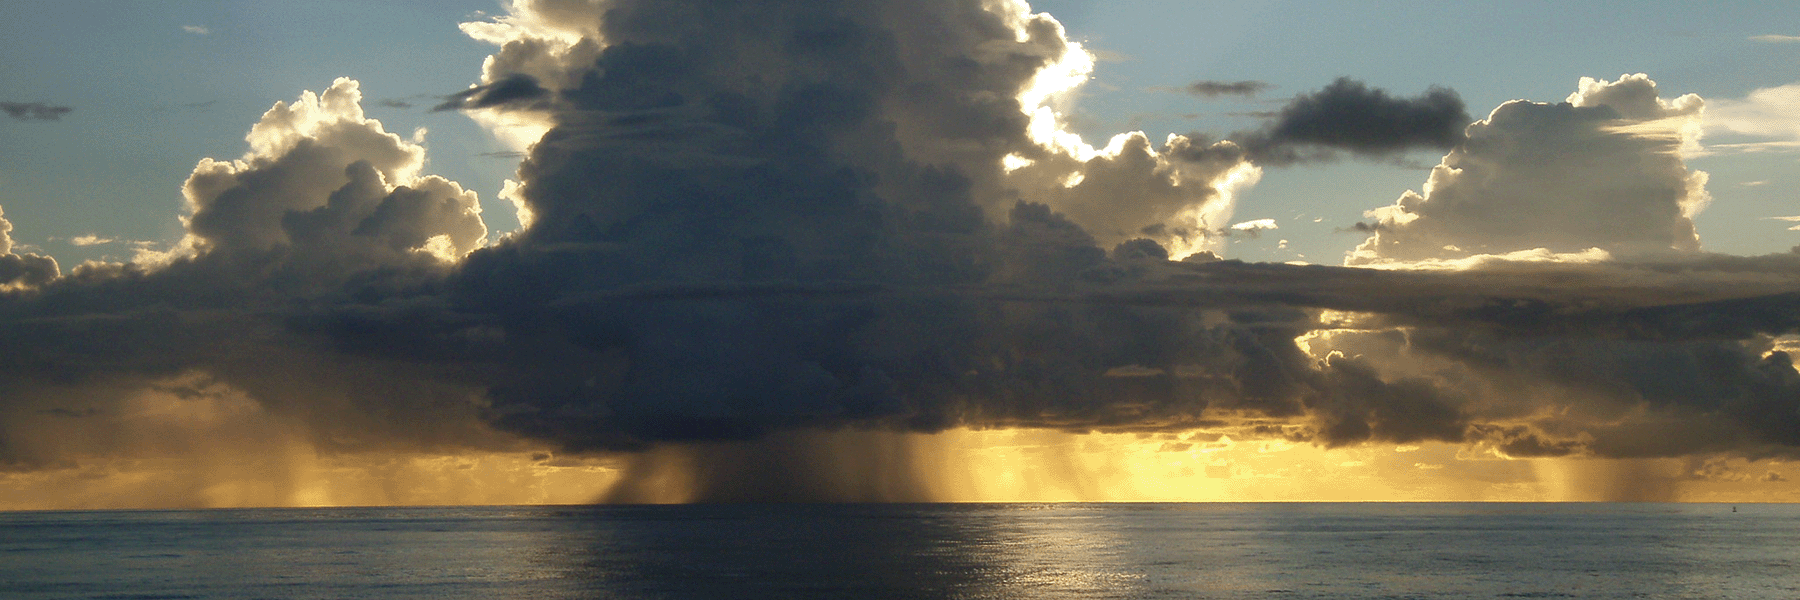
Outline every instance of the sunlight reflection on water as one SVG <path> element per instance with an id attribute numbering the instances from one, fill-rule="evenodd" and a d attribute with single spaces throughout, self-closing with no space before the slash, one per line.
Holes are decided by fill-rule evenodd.
<path id="1" fill-rule="evenodd" d="M 1800 548 L 1791 543 L 1800 531 L 1800 510 L 1788 505 L 1725 505 L 1491 504 L 1113 504 L 795 505 L 396 508 L 0 513 L 0 591 L 20 599 L 405 598 L 1196 598 L 1793 597 L 1800 593 Z"/>

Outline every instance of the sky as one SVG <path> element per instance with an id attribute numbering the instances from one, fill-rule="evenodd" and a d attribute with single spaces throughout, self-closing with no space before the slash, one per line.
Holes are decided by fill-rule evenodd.
<path id="1" fill-rule="evenodd" d="M 1747 3 L 1124 2 L 975 0 L 713 3 L 639 0 L 117 3 L 24 1 L 0 29 L 0 409 L 0 508 L 739 500 L 1799 500 L 1800 377 L 1788 357 L 1799 324 L 1800 52 L 1799 8 Z"/>

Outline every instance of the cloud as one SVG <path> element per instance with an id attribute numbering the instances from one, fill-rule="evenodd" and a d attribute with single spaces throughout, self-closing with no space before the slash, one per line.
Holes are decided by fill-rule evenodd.
<path id="1" fill-rule="evenodd" d="M 546 100 L 550 91 L 541 87 L 536 79 L 528 74 L 516 73 L 494 82 L 476 86 L 448 97 L 446 101 L 435 107 L 434 111 L 489 108 L 514 103 Z"/>
<path id="2" fill-rule="evenodd" d="M 1768 35 L 1760 35 L 1750 36 L 1747 40 L 1766 43 L 1800 43 L 1800 36 L 1788 35 L 1779 35 L 1772 34 Z"/>
<path id="3" fill-rule="evenodd" d="M 211 30 L 207 27 L 195 25 L 184 25 L 180 28 L 185 32 L 190 34 L 203 36 L 211 34 Z"/>
<path id="4" fill-rule="evenodd" d="M 70 239 L 70 243 L 77 246 L 90 246 L 111 243 L 118 240 L 111 238 L 104 238 L 94 234 L 83 234 Z"/>
<path id="5" fill-rule="evenodd" d="M 1282 165 L 1303 161 L 1329 158 L 1333 149 L 1364 156 L 1387 156 L 1414 149 L 1449 149 L 1461 140 L 1464 128 L 1471 121 L 1459 96 L 1452 90 L 1435 87 L 1414 98 L 1398 98 L 1349 78 L 1339 78 L 1319 91 L 1297 96 L 1275 114 L 1271 123 L 1256 131 L 1236 133 L 1229 137 L 1248 150 L 1252 160 L 1261 164 Z"/>
<path id="6" fill-rule="evenodd" d="M 54 280 L 59 274 L 59 267 L 53 258 L 34 254 L 13 254 L 14 242 L 10 236 L 13 226 L 4 216 L 4 211 L 0 209 L 0 293 L 37 287 Z"/>
<path id="7" fill-rule="evenodd" d="M 1403 261 L 1503 253 L 1541 248 L 1562 254 L 1597 248 L 1615 254 L 1695 251 L 1700 244 L 1691 219 L 1707 203 L 1706 174 L 1685 168 L 1683 150 L 1697 146 L 1702 100 L 1693 94 L 1666 101 L 1658 97 L 1655 83 L 1640 73 L 1609 82 L 1582 78 L 1579 90 L 1561 104 L 1509 101 L 1469 128 L 1467 135 L 1432 171 L 1423 194 L 1408 191 L 1394 205 L 1369 211 L 1375 233 L 1352 255 L 1352 262 Z"/>
<path id="8" fill-rule="evenodd" d="M 276 103 L 246 136 L 251 150 L 235 161 L 202 160 L 182 188 L 189 207 L 186 238 L 167 252 L 145 252 L 131 264 L 87 263 L 59 279 L 50 260 L 0 254 L 0 278 L 14 282 L 0 289 L 0 381 L 0 429 L 8 443 L 0 449 L 0 468 L 44 469 L 82 457 L 98 460 L 145 456 L 204 461 L 207 452 L 287 452 L 281 448 L 394 449 L 503 447 L 503 441 L 481 424 L 471 403 L 478 391 L 435 367 L 349 347 L 330 349 L 307 331 L 322 319 L 353 320 L 364 302 L 389 307 L 411 305 L 417 314 L 430 313 L 414 286 L 441 284 L 453 261 L 482 245 L 485 233 L 474 194 L 438 177 L 420 175 L 424 149 L 389 132 L 363 115 L 357 82 L 340 78 L 321 94 L 306 93 L 292 103 Z M 276 448 L 251 442 L 200 442 L 241 416 L 266 439 L 283 440 Z M 146 408 L 133 402 L 152 402 L 164 420 L 139 419 Z M 42 420 L 72 412 L 97 415 L 87 419 Z M 13 277 L 7 265 L 20 264 L 37 269 Z M 203 494 L 180 501 L 186 505 L 210 505 Z"/>
<path id="9" fill-rule="evenodd" d="M 1585 82 L 1566 105 L 1508 103 L 1472 127 L 1433 173 L 1429 192 L 1376 215 L 1367 258 L 1385 269 L 1241 263 L 1211 253 L 1223 232 L 1265 230 L 1273 221 L 1236 221 L 1233 196 L 1261 175 L 1240 143 L 1125 133 L 1096 148 L 1068 131 L 1052 106 L 1087 78 L 1093 61 L 1052 19 L 1014 3 L 965 1 L 721 4 L 706 1 L 518 2 L 507 15 L 463 29 L 500 47 L 452 107 L 519 136 L 524 158 L 503 196 L 518 204 L 527 226 L 490 244 L 474 193 L 424 172 L 425 150 L 364 115 L 359 84 L 346 78 L 272 107 L 252 126 L 241 158 L 201 160 L 183 185 L 185 238 L 129 264 L 86 263 L 64 276 L 0 240 L 0 393 L 0 469 L 38 470 L 103 459 L 450 451 L 640 452 L 613 497 L 636 498 L 672 454 L 701 488 L 734 499 L 919 498 L 905 449 L 874 462 L 852 444 L 802 444 L 808 437 L 973 427 L 1218 435 L 1338 447 L 1442 441 L 1507 456 L 1794 456 L 1800 453 L 1800 377 L 1787 352 L 1800 325 L 1800 254 L 1730 258 L 1677 247 L 1700 199 L 1681 158 L 1700 100 L 1661 101 L 1646 76 Z M 1303 127 L 1293 143 L 1350 150 L 1414 145 L 1434 139 L 1410 129 L 1329 135 Z M 1442 100 L 1394 99 L 1348 83 L 1298 99 L 1295 105 L 1434 106 Z M 1650 225 L 1592 216 L 1601 202 L 1633 201 Z M 205 485 L 176 492 L 206 504 Z"/>
<path id="10" fill-rule="evenodd" d="M 1238 96 L 1251 97 L 1274 86 L 1266 82 L 1250 80 L 1229 82 L 1204 80 L 1189 84 L 1185 89 L 1188 93 L 1205 98 L 1213 98 L 1221 96 Z"/>
<path id="11" fill-rule="evenodd" d="M 1778 216 L 1776 217 L 1766 217 L 1766 219 L 1787 221 L 1794 222 L 1800 222 L 1800 216 Z M 1800 230 L 1800 225 L 1790 227 L 1790 230 Z"/>
<path id="12" fill-rule="evenodd" d="M 1725 152 L 1740 151 L 1792 151 L 1800 148 L 1800 124 L 1791 116 L 1800 110 L 1800 83 L 1754 90 L 1743 99 L 1721 99 L 1709 101 L 1703 122 L 1709 133 L 1733 133 L 1766 139 L 1756 142 L 1708 145 L 1708 150 Z"/>
<path id="13" fill-rule="evenodd" d="M 1258 219 L 1249 221 L 1242 222 L 1232 225 L 1230 229 L 1238 231 L 1253 231 L 1279 229 L 1278 224 L 1272 219 Z"/>
<path id="14" fill-rule="evenodd" d="M 179 250 L 203 261 L 212 256 L 281 252 L 283 259 L 295 263 L 316 259 L 340 260 L 349 256 L 381 262 L 410 262 L 415 252 L 431 252 L 432 238 L 443 236 L 447 258 L 459 257 L 482 245 L 486 234 L 473 194 L 442 178 L 418 175 L 424 161 L 424 149 L 382 129 L 378 121 L 364 118 L 358 82 L 341 78 L 321 94 L 305 93 L 294 103 L 276 103 L 247 136 L 252 151 L 236 161 L 202 160 L 182 188 L 192 215 L 186 219 L 188 232 Z"/>
<path id="15" fill-rule="evenodd" d="M 65 115 L 73 111 L 71 107 L 52 105 L 40 102 L 23 103 L 17 102 L 0 102 L 0 109 L 13 119 L 23 121 L 54 121 L 59 120 Z"/>

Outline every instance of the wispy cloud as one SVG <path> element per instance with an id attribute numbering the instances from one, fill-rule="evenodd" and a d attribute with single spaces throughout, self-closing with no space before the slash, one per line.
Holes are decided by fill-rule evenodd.
<path id="1" fill-rule="evenodd" d="M 1794 222 L 1800 222 L 1800 216 L 1777 216 L 1775 217 L 1766 217 L 1765 220 L 1776 220 Z M 1790 227 L 1789 230 L 1796 231 L 1800 231 L 1800 225 L 1795 225 L 1797 226 Z"/>
<path id="2" fill-rule="evenodd" d="M 15 102 L 0 102 L 0 109 L 13 119 L 24 121 L 55 121 L 74 110 L 70 107 L 52 105 L 40 102 L 23 103 Z"/>
<path id="3" fill-rule="evenodd" d="M 1758 35 L 1747 38 L 1752 41 L 1767 43 L 1800 43 L 1800 36 L 1794 35 L 1772 35 Z"/>
<path id="4" fill-rule="evenodd" d="M 208 35 L 211 33 L 210 29 L 204 26 L 194 25 L 184 25 L 180 28 L 185 32 L 196 35 Z"/>
<path id="5" fill-rule="evenodd" d="M 1709 145 L 1708 150 L 1718 152 L 1792 151 L 1800 148 L 1800 123 L 1792 117 L 1800 107 L 1800 82 L 1754 90 L 1742 99 L 1721 98 L 1707 100 L 1704 124 L 1710 133 L 1726 131 L 1766 139 L 1759 141 Z"/>
<path id="6" fill-rule="evenodd" d="M 1251 97 L 1274 86 L 1266 82 L 1250 80 L 1230 82 L 1204 80 L 1189 84 L 1185 89 L 1188 93 L 1205 98 L 1215 98 L 1221 96 L 1236 96 Z"/>
<path id="7" fill-rule="evenodd" d="M 73 237 L 69 240 L 72 245 L 84 247 L 111 243 L 117 241 L 115 238 L 106 238 L 93 234 L 85 234 Z"/>
<path id="8" fill-rule="evenodd" d="M 1278 229 L 1280 228 L 1274 219 L 1265 218 L 1248 221 L 1238 223 L 1231 226 L 1231 230 L 1242 231 L 1254 231 Z"/>

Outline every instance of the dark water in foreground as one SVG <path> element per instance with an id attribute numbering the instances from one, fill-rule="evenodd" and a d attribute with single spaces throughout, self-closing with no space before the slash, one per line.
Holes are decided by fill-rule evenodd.
<path id="1" fill-rule="evenodd" d="M 1800 506 L 1641 504 L 992 504 L 984 505 L 740 505 L 644 507 L 499 507 L 0 513 L 0 598 L 146 600 L 220 599 L 927 598 L 1800 598 Z"/>

